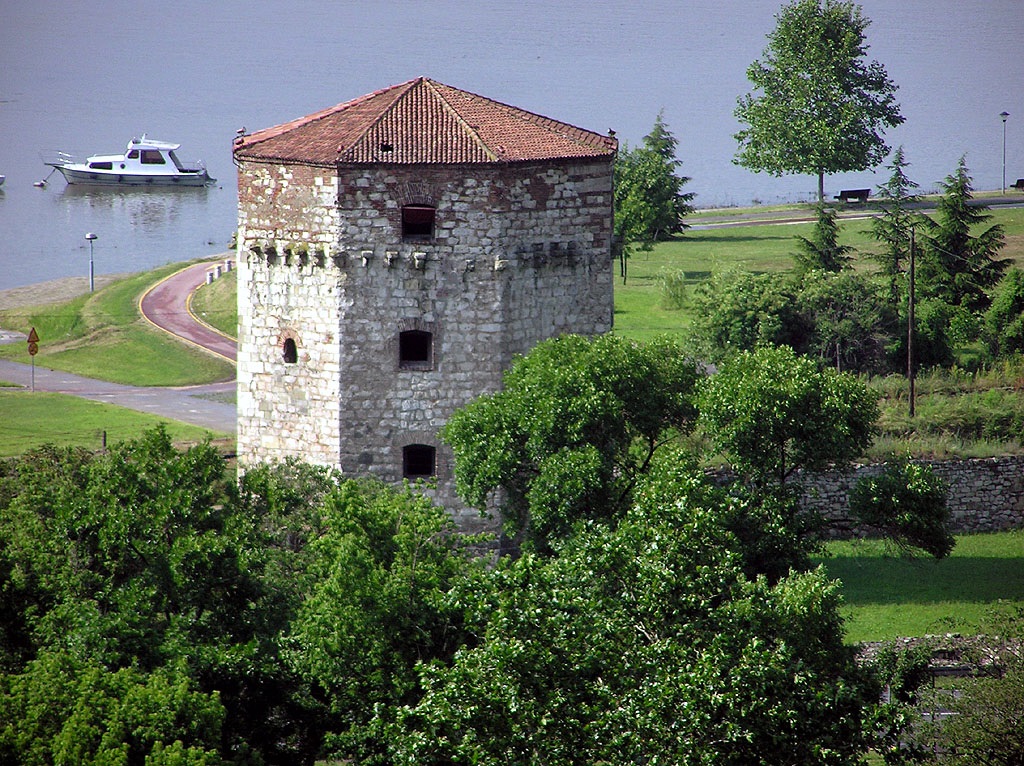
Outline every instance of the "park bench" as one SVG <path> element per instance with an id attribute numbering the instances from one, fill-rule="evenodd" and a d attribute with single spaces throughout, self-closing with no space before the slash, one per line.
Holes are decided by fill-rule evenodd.
<path id="1" fill-rule="evenodd" d="M 1015 183 L 1011 185 L 1011 187 L 1024 192 L 1024 178 L 1018 178 Z"/>
<path id="2" fill-rule="evenodd" d="M 845 202 L 857 201 L 862 203 L 866 203 L 870 194 L 870 189 L 849 189 L 847 190 L 842 190 L 839 195 L 835 195 L 834 199 Z"/>

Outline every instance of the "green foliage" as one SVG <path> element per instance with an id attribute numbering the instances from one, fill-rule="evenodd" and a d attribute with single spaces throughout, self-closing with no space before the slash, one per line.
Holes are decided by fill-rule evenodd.
<path id="1" fill-rule="evenodd" d="M 988 290 L 995 286 L 1011 263 L 997 256 L 1005 241 L 1004 229 L 997 223 L 975 235 L 971 233 L 973 228 L 991 218 L 985 205 L 972 204 L 973 196 L 972 180 L 962 156 L 956 171 L 945 179 L 942 185 L 943 193 L 938 202 L 934 220 L 925 216 L 924 252 L 919 271 L 922 294 L 939 298 L 947 303 L 974 311 L 984 310 L 989 304 Z"/>
<path id="2" fill-rule="evenodd" d="M 820 271 L 839 272 L 848 264 L 853 247 L 838 243 L 839 230 L 836 210 L 821 202 L 816 206 L 817 221 L 811 238 L 796 236 L 798 251 L 793 258 L 798 272 Z"/>
<path id="3" fill-rule="evenodd" d="M 420 703 L 405 710 L 394 730 L 395 764 L 604 763 L 852 763 L 866 745 L 862 720 L 877 691 L 857 670 L 851 651 L 842 644 L 836 589 L 818 573 L 790 574 L 775 584 L 743 577 L 716 508 L 707 505 L 702 482 L 691 479 L 691 492 L 670 503 L 664 496 L 629 513 L 614 530 L 592 523 L 568 541 L 556 558 L 526 556 L 502 560 L 491 576 L 490 597 L 476 602 L 482 628 L 479 644 L 460 650 L 451 666 L 431 665 L 423 668 L 426 692 Z"/>
<path id="4" fill-rule="evenodd" d="M 955 541 L 949 529 L 950 516 L 946 501 L 948 487 L 927 465 L 903 460 L 888 464 L 878 476 L 865 476 L 856 483 L 850 493 L 850 509 L 853 516 L 861 523 L 893 540 L 902 547 L 921 549 L 937 558 L 943 558 L 952 551 Z"/>
<path id="5" fill-rule="evenodd" d="M 614 519 L 629 505 L 636 482 L 648 469 L 656 451 L 667 439 L 691 429 L 696 413 L 690 398 L 698 375 L 696 366 L 669 340 L 640 345 L 609 334 L 591 339 L 569 335 L 538 344 L 529 354 L 514 361 L 504 377 L 504 390 L 478 399 L 452 415 L 441 435 L 454 448 L 457 491 L 470 504 L 483 510 L 498 489 L 503 492 L 502 509 L 507 532 L 545 550 L 567 534 L 578 520 L 587 518 Z"/>
<path id="6" fill-rule="evenodd" d="M 1002 678 L 978 678 L 965 684 L 958 698 L 942 701 L 948 704 L 953 714 L 940 726 L 929 727 L 924 744 L 933 746 L 943 752 L 936 762 L 953 766 L 975 766 L 979 764 L 990 764 L 994 766 L 1012 766 L 1020 763 L 1024 749 L 1024 662 L 1019 657 L 1011 660 Z"/>
<path id="7" fill-rule="evenodd" d="M 478 565 L 471 561 L 469 544 L 482 542 L 457 534 L 451 515 L 421 496 L 376 485 L 346 481 L 327 497 L 324 507 L 326 530 L 309 547 L 316 560 L 310 569 L 314 584 L 285 640 L 287 662 L 313 686 L 313 697 L 323 701 L 322 717 L 328 732 L 329 748 L 335 755 L 365 764 L 390 762 L 383 756 L 387 744 L 382 725 L 396 705 L 415 704 L 420 694 L 416 663 L 450 660 L 458 647 L 469 641 L 459 600 L 448 596 L 455 585 L 471 578 Z"/>
<path id="8" fill-rule="evenodd" d="M 159 669 L 147 674 L 132 666 L 112 671 L 98 662 L 46 651 L 30 663 L 23 673 L 9 678 L 9 689 L 0 699 L 0 747 L 0 761 L 26 764 L 75 763 L 83 766 L 140 763 L 187 764 L 191 766 L 218 766 L 227 762 L 218 755 L 224 711 L 216 694 L 202 694 L 183 667 Z"/>
<path id="9" fill-rule="evenodd" d="M 692 327 L 693 341 L 704 358 L 717 362 L 739 351 L 748 351 L 764 346 L 788 346 L 802 353 L 807 351 L 812 328 L 801 310 L 800 283 L 789 275 L 761 274 L 737 271 L 715 273 L 695 289 L 692 300 L 694 316 Z"/>
<path id="10" fill-rule="evenodd" d="M 879 264 L 882 274 L 888 282 L 890 304 L 894 307 L 898 305 L 902 298 L 901 284 L 904 266 L 909 260 L 912 229 L 917 217 L 911 210 L 911 206 L 920 198 L 912 192 L 919 186 L 907 177 L 905 170 L 909 165 L 901 145 L 894 151 L 890 164 L 886 166 L 891 172 L 889 179 L 879 187 L 876 197 L 880 206 L 880 214 L 871 219 L 871 234 L 882 246 L 882 250 L 872 254 L 872 258 Z"/>
<path id="11" fill-rule="evenodd" d="M 801 283 L 799 297 L 800 309 L 806 317 L 805 323 L 813 328 L 806 352 L 837 369 L 861 373 L 886 371 L 891 367 L 889 346 L 894 331 L 897 327 L 896 317 L 882 298 L 875 282 L 859 273 L 848 271 L 837 273 L 819 271 L 806 274 Z"/>
<path id="12" fill-rule="evenodd" d="M 716 273 L 695 289 L 690 303 L 696 312 L 692 328 L 692 341 L 703 357 L 718 362 L 739 351 L 751 351 L 764 346 L 788 346 L 799 354 L 812 355 L 840 370 L 860 372 L 883 372 L 891 368 L 889 346 L 896 323 L 893 314 L 880 295 L 877 286 L 870 278 L 854 271 L 811 271 L 799 276 L 787 274 Z"/>
<path id="13" fill-rule="evenodd" d="M 990 351 L 994 357 L 1003 357 L 1024 352 L 1024 270 L 1015 267 L 1010 269 L 997 285 L 993 295 L 992 302 L 984 316 L 984 327 Z"/>
<path id="14" fill-rule="evenodd" d="M 615 161 L 615 235 L 628 246 L 633 242 L 646 249 L 654 243 L 684 229 L 683 217 L 694 209 L 690 204 L 695 195 L 681 190 L 691 178 L 675 174 L 681 163 L 676 157 L 677 141 L 664 122 L 663 114 L 659 113 L 651 133 L 645 136 L 643 145 L 632 149 L 624 145 Z"/>
<path id="15" fill-rule="evenodd" d="M 38 738 L 6 740 L 18 763 L 35 747 L 51 748 L 61 738 L 52 721 L 77 721 L 97 735 L 91 740 L 80 732 L 65 735 L 92 758 L 104 759 L 105 737 L 132 752 L 128 762 L 140 762 L 149 755 L 183 763 L 213 763 L 211 752 L 242 764 L 245 753 L 299 762 L 311 753 L 300 688 L 281 666 L 274 640 L 304 578 L 288 576 L 296 567 L 271 566 L 261 502 L 241 503 L 221 457 L 209 444 L 178 451 L 160 428 L 137 440 L 116 444 L 105 454 L 47 448 L 4 462 L 0 477 L 0 587 L 12 618 L 4 627 L 3 669 L 8 673 L 0 688 L 0 706 L 31 706 L 50 729 L 36 728 Z M 173 711 L 172 698 L 187 707 L 208 704 L 220 710 L 220 733 L 214 738 L 150 737 L 132 741 L 123 731 L 139 731 L 144 722 L 122 723 L 122 716 L 143 715 L 152 694 L 168 698 L 149 707 Z M 48 656 L 76 679 L 81 673 L 124 680 L 124 685 L 103 688 L 48 680 L 52 665 L 38 662 Z M 189 729 L 179 722 L 167 722 L 163 731 Z M 92 762 L 83 754 L 64 762 Z M 18 689 L 35 689 L 27 702 Z M 131 709 L 118 706 L 130 699 Z"/>
<path id="16" fill-rule="evenodd" d="M 813 360 L 799 356 L 786 346 L 744 352 L 726 361 L 717 373 L 704 381 L 697 394 L 701 428 L 715 448 L 726 455 L 738 471 L 756 486 L 765 488 L 782 487 L 790 475 L 798 469 L 821 470 L 830 465 L 846 463 L 862 453 L 871 442 L 877 413 L 877 399 L 858 378 L 830 369 L 819 370 Z"/>
<path id="17" fill-rule="evenodd" d="M 823 199 L 823 174 L 862 170 L 878 165 L 889 152 L 882 135 L 883 129 L 903 123 L 895 97 L 896 87 L 880 63 L 866 60 L 865 30 L 869 23 L 855 3 L 829 0 L 794 0 L 781 8 L 761 60 L 753 62 L 746 73 L 756 92 L 740 97 L 735 115 L 746 127 L 735 135 L 740 147 L 735 162 L 756 172 L 764 171 L 777 175 L 802 172 L 819 176 L 819 202 Z"/>
<path id="18" fill-rule="evenodd" d="M 681 309 L 688 303 L 688 291 L 687 286 L 690 279 L 686 273 L 681 271 L 670 271 L 662 274 L 660 278 L 661 286 L 661 305 L 665 308 L 671 310 Z"/>

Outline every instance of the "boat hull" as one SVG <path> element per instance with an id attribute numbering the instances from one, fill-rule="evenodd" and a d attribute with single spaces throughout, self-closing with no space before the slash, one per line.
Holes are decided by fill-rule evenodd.
<path id="1" fill-rule="evenodd" d="M 63 175 L 68 184 L 82 184 L 116 186 L 204 186 L 215 182 L 205 170 L 165 173 L 143 174 L 108 171 L 89 168 L 80 168 L 70 167 L 55 163 L 46 163 Z"/>

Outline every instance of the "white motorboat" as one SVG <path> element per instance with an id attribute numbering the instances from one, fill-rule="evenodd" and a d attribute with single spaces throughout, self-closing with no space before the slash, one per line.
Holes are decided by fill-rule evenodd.
<path id="1" fill-rule="evenodd" d="M 142 186 L 202 186 L 216 182 L 209 175 L 202 162 L 196 162 L 186 165 L 179 160 L 175 152 L 181 145 L 150 139 L 143 135 L 141 139 L 132 138 L 123 154 L 90 156 L 83 162 L 61 151 L 55 159 L 43 160 L 45 164 L 60 172 L 69 184 L 133 185 Z"/>

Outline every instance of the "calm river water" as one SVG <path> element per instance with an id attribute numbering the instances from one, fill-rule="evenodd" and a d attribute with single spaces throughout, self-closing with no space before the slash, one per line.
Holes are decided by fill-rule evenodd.
<path id="1" fill-rule="evenodd" d="M 288 0 L 154 2 L 150 0 L 10 0 L 0 12 L 0 175 L 0 289 L 89 272 L 87 232 L 93 232 L 97 274 L 137 270 L 225 251 L 235 226 L 236 182 L 229 148 L 236 130 L 268 127 L 420 75 L 600 132 L 612 129 L 629 145 L 639 144 L 660 111 L 680 143 L 679 155 L 699 207 L 810 200 L 816 184 L 809 175 L 774 178 L 733 166 L 736 98 L 749 90 L 745 68 L 763 52 L 780 0 L 517 0 L 511 3 L 482 0 Z M 1024 4 L 1019 0 L 862 0 L 872 57 L 882 62 L 897 83 L 905 124 L 887 135 L 891 146 L 903 144 L 913 177 L 926 192 L 954 169 L 965 154 L 977 189 L 999 189 L 1002 183 L 1004 126 L 998 114 L 1009 111 L 1005 134 L 1007 184 L 1024 175 Z M 56 173 L 44 189 L 33 185 L 48 174 L 40 155 L 59 149 L 82 155 L 121 151 L 132 135 L 181 142 L 181 159 L 203 159 L 218 183 L 203 190 L 97 191 L 68 186 Z M 828 193 L 852 186 L 876 186 L 888 177 L 885 170 L 827 178 Z"/>

